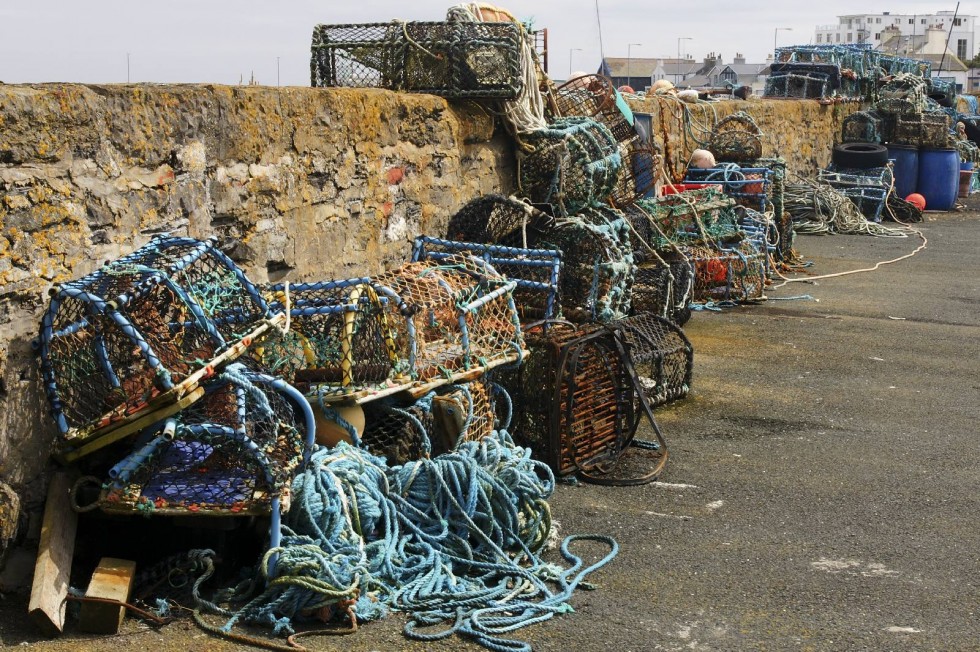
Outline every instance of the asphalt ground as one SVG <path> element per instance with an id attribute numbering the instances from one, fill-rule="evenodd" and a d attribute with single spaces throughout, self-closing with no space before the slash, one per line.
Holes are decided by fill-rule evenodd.
<path id="1" fill-rule="evenodd" d="M 597 588 L 574 596 L 575 612 L 515 633 L 539 651 L 724 650 L 980 650 L 980 474 L 977 418 L 980 407 L 980 213 L 928 214 L 929 221 L 918 226 L 929 246 L 914 257 L 872 272 L 792 284 L 768 291 L 770 298 L 808 297 L 695 314 L 685 329 L 696 350 L 694 383 L 689 398 L 656 411 L 672 454 L 661 482 L 641 487 L 559 486 L 551 504 L 563 532 L 613 535 L 622 549 L 613 562 L 591 576 Z M 8 596 L 0 602 L 0 642 L 34 650 L 230 650 L 242 647 L 204 634 L 186 618 L 157 631 L 129 618 L 119 637 L 90 637 L 71 626 L 63 639 L 38 640 L 26 621 L 24 596 Z M 812 265 L 807 274 L 841 273 L 907 254 L 920 245 L 920 238 L 886 239 L 857 236 L 799 236 L 796 247 Z M 481 650 L 457 637 L 437 643 L 411 643 L 399 633 L 405 620 L 396 615 L 345 637 L 302 640 L 314 650 Z M 577 549 L 590 556 L 601 551 L 586 544 Z"/>

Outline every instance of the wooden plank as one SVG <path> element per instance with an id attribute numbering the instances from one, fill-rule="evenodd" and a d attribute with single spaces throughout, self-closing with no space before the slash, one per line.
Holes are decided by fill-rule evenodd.
<path id="1" fill-rule="evenodd" d="M 66 601 L 77 526 L 77 515 L 70 505 L 70 493 L 72 478 L 68 471 L 57 471 L 51 479 L 44 512 L 38 553 L 29 605 L 29 616 L 39 630 L 46 636 L 56 636 L 63 631 L 65 619 Z"/>
<path id="2" fill-rule="evenodd" d="M 85 595 L 86 598 L 97 598 L 121 602 L 128 602 L 134 579 L 136 567 L 135 561 L 104 557 L 95 570 Z M 82 601 L 80 612 L 80 629 L 87 632 L 103 634 L 113 634 L 117 633 L 125 615 L 125 608 L 119 605 L 100 602 Z"/>

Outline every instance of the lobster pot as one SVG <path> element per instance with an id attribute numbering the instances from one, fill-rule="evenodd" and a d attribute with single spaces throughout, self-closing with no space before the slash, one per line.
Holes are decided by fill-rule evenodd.
<path id="1" fill-rule="evenodd" d="M 842 123 L 842 142 L 847 143 L 857 142 L 872 143 L 882 143 L 882 128 L 880 115 L 874 110 L 869 111 L 857 111 L 845 117 Z"/>
<path id="2" fill-rule="evenodd" d="M 696 303 L 727 301 L 735 302 L 759 299 L 764 296 L 765 282 L 765 254 L 761 253 L 750 241 L 742 241 L 736 245 L 720 249 L 714 246 L 700 245 L 682 246 L 694 269 L 694 283 L 692 301 Z"/>
<path id="3" fill-rule="evenodd" d="M 634 314 L 649 313 L 659 315 L 679 324 L 685 323 L 690 315 L 690 304 L 693 293 L 693 268 L 686 258 L 674 251 L 661 253 L 660 260 L 653 259 L 636 267 L 631 306 Z"/>
<path id="4" fill-rule="evenodd" d="M 228 372 L 208 384 L 203 398 L 167 422 L 162 430 L 153 430 L 141 438 L 131 453 L 110 470 L 100 506 L 106 512 L 139 512 L 160 514 L 237 515 L 269 513 L 275 499 L 283 512 L 288 510 L 291 482 L 309 455 L 313 444 L 313 414 L 302 395 L 282 381 L 232 365 Z"/>
<path id="5" fill-rule="evenodd" d="M 680 328 L 665 318 L 649 313 L 640 313 L 616 322 L 611 326 L 619 331 L 628 347 L 641 386 L 652 408 L 686 396 L 691 386 L 693 367 L 693 347 Z"/>
<path id="6" fill-rule="evenodd" d="M 632 113 L 628 106 L 615 88 L 611 79 L 602 75 L 584 75 L 568 81 L 557 88 L 555 98 L 559 116 L 564 117 L 578 116 L 592 118 L 606 126 L 619 143 L 625 143 L 636 138 L 637 134 L 633 126 Z"/>
<path id="7" fill-rule="evenodd" d="M 551 232 L 544 236 L 541 244 L 562 251 L 563 266 L 559 282 L 559 296 L 564 316 L 573 321 L 608 321 L 628 314 L 634 270 L 633 256 L 629 238 L 629 228 L 622 213 L 609 207 L 593 206 L 573 217 L 559 218 Z"/>
<path id="8" fill-rule="evenodd" d="M 522 140 L 531 150 L 518 153 L 518 184 L 521 194 L 536 204 L 550 204 L 562 215 L 573 214 L 593 203 L 605 201 L 615 188 L 622 165 L 618 142 L 608 128 L 591 118 L 570 117 L 558 120 L 549 127 L 522 134 Z"/>
<path id="9" fill-rule="evenodd" d="M 478 257 L 490 265 L 501 274 L 516 283 L 513 295 L 521 322 L 551 318 L 557 315 L 559 308 L 557 300 L 559 272 L 561 260 L 559 251 L 552 249 L 530 249 L 419 237 L 415 241 L 413 248 L 413 261 L 426 260 L 445 260 L 453 255 L 462 253 Z"/>
<path id="10" fill-rule="evenodd" d="M 762 147 L 761 134 L 758 127 L 750 116 L 741 110 L 724 118 L 718 122 L 710 137 L 707 149 L 711 151 L 720 161 L 741 163 L 762 157 Z"/>
<path id="11" fill-rule="evenodd" d="M 829 76 L 824 73 L 816 71 L 808 72 L 799 71 L 795 72 L 786 72 L 770 75 L 766 80 L 764 92 L 765 97 L 804 99 L 818 99 L 829 96 L 833 92 Z"/>
<path id="12" fill-rule="evenodd" d="M 516 283 L 507 280 L 483 260 L 470 256 L 454 255 L 443 259 L 408 263 L 377 278 L 376 283 L 394 299 L 388 302 L 395 334 L 395 348 L 399 359 L 405 361 L 412 380 L 427 382 L 450 379 L 456 374 L 480 368 L 488 368 L 519 359 L 523 350 L 519 320 L 513 298 Z"/>
<path id="13" fill-rule="evenodd" d="M 305 392 L 314 393 L 326 399 L 345 397 L 407 379 L 395 348 L 395 331 L 391 320 L 405 318 L 388 310 L 387 305 L 391 299 L 381 294 L 367 277 L 343 280 L 289 285 L 274 285 L 267 290 L 273 298 L 273 309 L 285 310 L 288 302 L 290 314 L 290 329 L 285 333 L 277 333 L 267 338 L 255 352 L 266 368 L 284 378 Z"/>
<path id="14" fill-rule="evenodd" d="M 736 200 L 732 197 L 723 195 L 721 191 L 722 185 L 682 192 L 653 199 L 639 200 L 635 205 L 649 215 L 655 228 L 651 236 L 651 244 L 659 251 L 670 250 L 677 243 L 725 240 L 740 237 L 735 214 Z"/>
<path id="15" fill-rule="evenodd" d="M 901 74 L 882 85 L 878 92 L 879 99 L 874 107 L 881 113 L 900 114 L 914 114 L 921 113 L 926 105 L 925 101 L 927 90 L 927 82 L 923 77 L 912 74 Z"/>
<path id="16" fill-rule="evenodd" d="M 922 114 L 902 115 L 897 115 L 893 140 L 896 143 L 936 149 L 946 147 L 949 138 L 950 118 L 944 113 L 920 113 Z"/>
<path id="17" fill-rule="evenodd" d="M 885 75 L 892 76 L 902 73 L 907 73 L 922 77 L 929 77 L 931 74 L 931 63 L 925 61 L 881 53 L 879 56 L 879 64 Z"/>
<path id="18" fill-rule="evenodd" d="M 839 189 L 843 188 L 864 186 L 888 189 L 893 184 L 894 174 L 890 167 L 884 167 L 857 169 L 851 168 L 838 168 L 833 166 L 827 169 L 821 169 L 818 173 L 818 180 Z"/>
<path id="19" fill-rule="evenodd" d="M 654 189 L 656 181 L 656 151 L 651 147 L 641 143 L 637 137 L 620 144 L 620 150 L 623 166 L 616 185 L 609 198 L 611 203 L 618 209 L 623 210 L 630 206 L 637 200 L 650 194 Z"/>
<path id="20" fill-rule="evenodd" d="M 842 193 L 851 200 L 869 221 L 880 222 L 882 212 L 888 192 L 887 188 L 859 187 L 839 188 Z"/>
<path id="21" fill-rule="evenodd" d="M 194 375 L 207 375 L 212 361 L 233 358 L 269 327 L 263 321 L 272 315 L 265 301 L 236 265 L 215 247 L 215 242 L 159 236 L 145 246 L 87 276 L 56 288 L 42 321 L 39 341 L 43 375 L 51 410 L 62 436 L 72 445 L 113 429 L 134 415 L 174 401 L 191 390 Z"/>
<path id="22" fill-rule="evenodd" d="M 583 471 L 592 471 L 605 464 L 615 462 L 629 443 L 637 423 L 633 385 L 626 366 L 610 332 L 602 330 L 586 334 L 569 324 L 559 322 L 528 333 L 529 356 L 519 370 L 501 378 L 514 401 L 513 433 L 516 442 L 531 449 L 533 455 L 546 463 L 559 475 L 564 476 Z"/>
<path id="23" fill-rule="evenodd" d="M 390 23 L 319 25 L 312 32 L 311 85 L 315 87 L 370 87 L 432 94 L 452 98 L 512 100 L 519 96 L 524 87 L 521 56 L 522 39 L 521 26 L 513 22 L 414 22 L 394 21 Z"/>
<path id="24" fill-rule="evenodd" d="M 483 378 L 461 385 L 451 385 L 440 389 L 433 400 L 432 410 L 436 420 L 432 445 L 434 455 L 453 450 L 459 443 L 467 441 L 480 441 L 490 436 L 499 427 L 496 412 L 496 395 L 504 390 L 498 387 L 493 387 Z"/>
<path id="25" fill-rule="evenodd" d="M 407 403 L 393 397 L 383 398 L 364 405 L 365 426 L 361 438 L 361 444 L 374 454 L 385 458 L 390 467 L 429 457 L 432 451 L 431 440 L 435 425 L 432 409 L 432 394 L 415 401 Z"/>
<path id="26" fill-rule="evenodd" d="M 555 222 L 552 217 L 516 198 L 497 194 L 490 194 L 470 201 L 450 218 L 446 233 L 449 240 L 523 248 L 536 241 Z"/>

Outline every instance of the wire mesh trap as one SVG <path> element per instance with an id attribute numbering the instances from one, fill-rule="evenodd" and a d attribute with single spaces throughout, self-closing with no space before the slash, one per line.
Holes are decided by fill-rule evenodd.
<path id="1" fill-rule="evenodd" d="M 555 98 L 559 116 L 564 117 L 578 116 L 592 118 L 606 126 L 618 142 L 625 143 L 636 138 L 637 134 L 631 121 L 619 105 L 623 101 L 610 78 L 602 75 L 583 75 L 568 81 L 557 88 Z"/>
<path id="2" fill-rule="evenodd" d="M 819 99 L 830 96 L 833 92 L 830 77 L 825 73 L 816 70 L 812 71 L 794 70 L 796 71 L 775 73 L 766 78 L 764 93 L 766 98 Z"/>
<path id="3" fill-rule="evenodd" d="M 100 502 L 102 511 L 114 513 L 152 513 L 164 515 L 252 515 L 288 510 L 290 486 L 293 478 L 310 454 L 313 445 L 314 421 L 310 406 L 301 394 L 283 381 L 235 364 L 207 385 L 204 397 L 178 415 L 145 431 L 130 454 L 110 469 Z"/>
<path id="4" fill-rule="evenodd" d="M 456 254 L 442 259 L 407 263 L 378 277 L 375 282 L 398 297 L 398 306 L 389 305 L 392 312 L 403 317 L 391 319 L 395 332 L 395 343 L 399 358 L 405 361 L 413 381 L 445 383 L 456 378 L 459 374 L 519 360 L 523 352 L 523 343 L 513 292 L 517 284 L 506 279 L 484 261 L 475 257 Z"/>
<path id="5" fill-rule="evenodd" d="M 423 260 L 445 260 L 455 254 L 467 254 L 478 257 L 490 265 L 499 273 L 517 284 L 513 294 L 516 307 L 523 322 L 527 321 L 554 318 L 558 309 L 557 299 L 559 272 L 561 263 L 560 252 L 553 249 L 531 249 L 446 240 L 428 237 L 419 237 L 414 241 L 412 262 Z"/>
<path id="6" fill-rule="evenodd" d="M 516 198 L 497 194 L 490 194 L 470 201 L 451 217 L 447 229 L 447 239 L 458 241 L 519 248 L 526 248 L 540 239 L 541 234 L 545 233 L 553 226 L 554 218 L 547 214 Z"/>
<path id="7" fill-rule="evenodd" d="M 520 444 L 526 446 L 560 476 L 575 474 L 586 479 L 601 482 L 604 476 L 614 472 L 616 463 L 633 441 L 642 413 L 656 425 L 644 395 L 638 391 L 634 370 L 624 347 L 614 331 L 596 326 L 589 333 L 565 322 L 550 322 L 528 332 L 530 355 L 518 370 L 501 376 L 501 381 L 510 393 L 514 407 L 514 437 Z M 659 475 L 667 458 L 666 444 L 656 426 L 658 440 L 652 447 L 653 459 L 642 477 L 618 479 L 624 484 L 654 480 Z"/>
<path id="8" fill-rule="evenodd" d="M 694 269 L 694 277 L 692 303 L 740 302 L 760 299 L 764 297 L 766 274 L 765 254 L 751 241 L 744 240 L 736 244 L 724 246 L 716 244 L 685 245 L 681 247 L 686 254 Z"/>
<path id="9" fill-rule="evenodd" d="M 605 202 L 617 184 L 622 162 L 618 142 L 607 127 L 591 118 L 570 117 L 559 119 L 547 128 L 532 131 L 522 136 L 522 140 L 531 150 L 518 153 L 518 185 L 521 194 L 535 204 L 551 204 L 563 215 L 573 214 L 591 204 Z"/>
<path id="10" fill-rule="evenodd" d="M 498 420 L 496 409 L 497 397 L 505 390 L 483 378 L 461 385 L 452 385 L 440 388 L 439 392 L 433 399 L 432 409 L 435 416 L 435 433 L 432 439 L 433 454 L 436 455 L 453 450 L 458 444 L 467 441 L 479 441 L 489 436 L 500 427 Z M 509 403 L 509 397 L 505 397 L 504 403 Z"/>
<path id="11" fill-rule="evenodd" d="M 693 347 L 680 328 L 672 321 L 651 313 L 640 313 L 610 324 L 610 328 L 619 331 L 623 340 L 627 345 L 640 384 L 652 408 L 686 396 L 691 386 L 693 369 Z"/>
<path id="12" fill-rule="evenodd" d="M 881 116 L 874 110 L 855 112 L 845 117 L 842 123 L 842 142 L 848 143 L 855 142 L 878 143 L 882 142 L 882 123 Z"/>
<path id="13" fill-rule="evenodd" d="M 311 85 L 315 87 L 375 87 L 398 91 L 429 93 L 449 98 L 516 99 L 523 89 L 521 55 L 522 27 L 515 22 L 416 22 L 395 21 L 388 23 L 317 25 L 312 34 Z"/>
<path id="14" fill-rule="evenodd" d="M 690 318 L 690 305 L 693 294 L 694 275 L 692 266 L 685 256 L 676 251 L 665 251 L 660 254 L 659 260 L 655 258 L 637 266 L 633 288 L 631 307 L 635 314 L 652 313 L 666 318 L 678 324 L 684 324 Z"/>
<path id="15" fill-rule="evenodd" d="M 289 285 L 274 285 L 268 288 L 274 310 L 290 310 L 290 330 L 268 337 L 256 351 L 256 357 L 272 372 L 284 377 L 303 391 L 333 400 L 410 381 L 407 368 L 395 346 L 395 331 L 392 321 L 406 319 L 388 307 L 397 300 L 387 296 L 366 277 L 343 280 Z"/>
<path id="16" fill-rule="evenodd" d="M 111 262 L 94 273 L 56 288 L 42 320 L 39 344 L 46 392 L 59 430 L 68 444 L 76 447 L 185 396 L 221 364 L 236 357 L 270 328 L 272 313 L 258 291 L 230 259 L 215 247 L 215 242 L 160 236 L 135 252 Z"/>
<path id="17" fill-rule="evenodd" d="M 616 184 L 609 198 L 610 202 L 616 207 L 622 210 L 632 205 L 636 200 L 649 195 L 654 189 L 656 181 L 656 171 L 658 167 L 656 163 L 657 152 L 650 146 L 641 143 L 638 138 L 633 138 L 620 144 L 620 151 L 622 162 L 622 168 Z"/>
<path id="18" fill-rule="evenodd" d="M 761 133 L 753 118 L 741 110 L 724 118 L 717 123 L 709 138 L 707 149 L 711 151 L 719 161 L 723 161 L 740 163 L 757 159 L 762 157 L 762 146 Z"/>
<path id="19" fill-rule="evenodd" d="M 838 189 L 855 204 L 861 212 L 869 221 L 876 222 L 880 222 L 882 212 L 888 192 L 887 188 L 865 187 L 842 187 Z"/>
<path id="20" fill-rule="evenodd" d="M 947 147 L 950 136 L 950 118 L 944 113 L 934 113 L 904 114 L 896 115 L 893 142 L 900 144 L 914 145 L 925 148 L 942 148 Z"/>

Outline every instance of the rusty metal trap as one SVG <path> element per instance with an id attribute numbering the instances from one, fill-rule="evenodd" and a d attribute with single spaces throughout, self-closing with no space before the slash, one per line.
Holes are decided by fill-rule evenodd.
<path id="1" fill-rule="evenodd" d="M 609 327 L 618 331 L 627 345 L 639 382 L 651 407 L 656 407 L 686 396 L 691 386 L 693 367 L 693 347 L 681 329 L 672 321 L 651 313 L 638 313 L 610 324 Z"/>
<path id="2" fill-rule="evenodd" d="M 530 150 L 518 152 L 518 185 L 520 194 L 536 204 L 550 204 L 562 215 L 573 214 L 594 203 L 602 203 L 611 195 L 617 184 L 622 162 L 618 143 L 611 131 L 603 124 L 591 118 L 569 117 L 557 120 L 549 127 L 532 131 L 521 137 Z"/>
<path id="3" fill-rule="evenodd" d="M 53 416 L 68 450 L 64 457 L 71 460 L 117 440 L 177 411 L 200 395 L 199 384 L 284 319 L 284 315 L 274 315 L 259 292 L 230 259 L 217 249 L 214 240 L 200 241 L 187 238 L 160 236 L 141 248 L 80 279 L 55 288 L 48 308 L 42 319 L 38 343 L 47 395 Z"/>
<path id="4" fill-rule="evenodd" d="M 490 194 L 472 200 L 465 205 L 450 218 L 446 233 L 449 240 L 468 242 L 509 247 L 526 248 L 539 240 L 541 235 L 549 230 L 554 222 L 554 218 L 529 204 L 516 198 L 497 194 Z"/>
<path id="5" fill-rule="evenodd" d="M 523 342 L 513 292 L 518 284 L 508 280 L 480 258 L 455 254 L 444 259 L 409 262 L 376 278 L 376 284 L 398 298 L 398 306 L 390 305 L 395 335 L 395 344 L 399 358 L 406 361 L 409 374 L 417 384 L 438 386 L 507 363 L 519 361 L 523 353 Z"/>
<path id="6" fill-rule="evenodd" d="M 631 308 L 634 314 L 651 313 L 664 317 L 675 323 L 682 325 L 689 319 L 691 312 L 690 306 L 693 295 L 694 274 L 692 266 L 685 256 L 675 250 L 667 250 L 660 254 L 659 258 L 652 258 L 636 267 L 632 295 Z"/>
<path id="7" fill-rule="evenodd" d="M 653 481 L 662 471 L 667 459 L 666 445 L 635 371 L 622 336 L 616 329 L 593 325 L 587 331 L 566 322 L 544 322 L 527 332 L 530 354 L 519 369 L 501 374 L 500 380 L 513 400 L 513 430 L 515 441 L 528 448 L 560 476 L 576 475 L 589 481 L 623 484 L 637 484 Z M 644 472 L 627 477 L 618 474 L 617 464 L 633 444 L 644 450 L 648 463 Z M 636 442 L 635 435 L 641 420 L 646 415 L 656 434 L 656 442 Z"/>
<path id="8" fill-rule="evenodd" d="M 99 503 L 101 510 L 113 513 L 153 513 L 163 515 L 234 515 L 277 514 L 288 510 L 291 481 L 311 454 L 314 434 L 314 418 L 309 404 L 297 390 L 280 379 L 250 370 L 242 364 L 235 363 L 206 385 L 203 397 L 192 406 L 144 431 L 129 454 L 110 469 Z"/>
<path id="9" fill-rule="evenodd" d="M 388 296 L 367 277 L 334 281 L 272 286 L 267 290 L 274 310 L 290 310 L 290 323 L 287 331 L 270 336 L 255 351 L 255 355 L 269 371 L 285 378 L 304 392 L 335 400 L 344 399 L 411 381 L 406 359 L 401 358 L 395 344 L 394 320 L 406 319 L 389 306 L 398 304 L 398 298 Z"/>
<path id="10" fill-rule="evenodd" d="M 412 260 L 444 260 L 455 254 L 463 253 L 478 257 L 490 264 L 496 271 L 517 284 L 514 293 L 514 300 L 522 322 L 556 317 L 559 273 L 561 263 L 560 252 L 553 249 L 531 249 L 448 240 L 429 237 L 417 237 L 414 243 Z"/>
<path id="11" fill-rule="evenodd" d="M 637 133 L 633 125 L 631 111 L 617 91 L 611 79 L 603 75 L 583 75 L 568 81 L 556 89 L 555 98 L 559 117 L 566 117 L 576 116 L 592 118 L 609 128 L 616 140 L 621 144 L 637 138 Z"/>
<path id="12" fill-rule="evenodd" d="M 433 94 L 451 98 L 515 100 L 524 88 L 521 53 L 523 35 L 521 26 L 513 22 L 418 22 L 395 21 L 388 23 L 317 25 L 312 34 L 311 85 L 315 87 L 372 87 Z"/>

